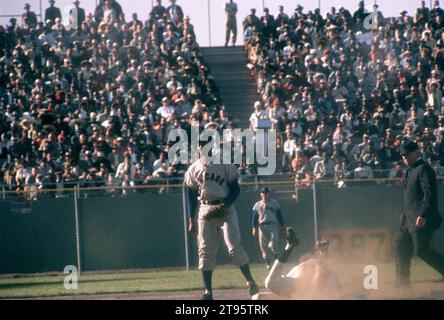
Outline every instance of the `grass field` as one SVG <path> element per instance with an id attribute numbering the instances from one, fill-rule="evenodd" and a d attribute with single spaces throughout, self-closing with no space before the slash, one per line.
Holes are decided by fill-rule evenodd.
<path id="1" fill-rule="evenodd" d="M 115 294 L 151 294 L 147 296 L 162 299 L 162 295 L 170 292 L 169 298 L 175 298 L 174 294 L 196 291 L 196 299 L 200 294 L 202 286 L 200 272 L 196 270 L 186 271 L 182 269 L 163 270 L 147 270 L 112 273 L 86 273 L 79 276 L 78 290 L 65 290 L 64 285 L 64 275 L 5 276 L 0 278 L 0 298 L 4 299 L 19 298 L 37 298 L 70 296 L 73 298 L 77 296 L 95 296 Z M 213 281 L 215 291 L 220 291 L 236 289 L 245 289 L 245 283 L 238 269 L 232 266 L 221 266 L 216 270 Z M 339 278 L 344 286 L 352 288 L 362 288 L 364 265 L 355 264 L 351 265 L 342 265 L 337 267 Z M 427 282 L 435 287 L 439 277 L 437 273 L 420 261 L 415 261 L 413 265 L 412 280 L 427 292 Z M 393 287 L 394 275 L 394 264 L 389 264 L 378 264 L 379 288 L 382 290 Z M 262 289 L 267 272 L 263 265 L 252 265 L 252 271 Z M 243 297 L 230 297 L 234 299 Z"/>

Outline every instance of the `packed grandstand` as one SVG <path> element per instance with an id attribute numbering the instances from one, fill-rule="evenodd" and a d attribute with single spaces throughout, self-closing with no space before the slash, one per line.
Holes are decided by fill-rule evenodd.
<path id="1" fill-rule="evenodd" d="M 100 1 L 95 12 L 77 16 L 76 28 L 67 29 L 58 17 L 37 23 L 28 8 L 20 22 L 13 18 L 7 26 L 0 26 L 0 182 L 7 190 L 24 190 L 56 188 L 72 184 L 84 187 L 149 185 L 164 178 L 180 181 L 187 165 L 168 162 L 168 132 L 177 128 L 188 130 L 193 126 L 203 127 L 210 122 L 217 122 L 220 130 L 236 128 L 239 123 L 227 113 L 214 78 L 201 53 L 190 17 L 178 11 L 157 4 L 144 22 L 135 13 L 127 22 L 117 0 Z M 368 14 L 362 2 L 354 13 L 342 8 L 333 8 L 323 17 L 318 10 L 308 11 L 299 6 L 287 14 L 282 7 L 275 16 L 266 8 L 257 16 L 254 9 L 243 21 L 244 47 L 252 77 L 257 84 L 258 102 L 245 108 L 251 110 L 250 126 L 254 131 L 260 123 L 268 123 L 278 131 L 279 171 L 290 175 L 303 187 L 315 179 L 392 178 L 401 177 L 404 169 L 400 161 L 399 147 L 405 139 L 418 141 L 423 156 L 440 175 L 444 175 L 444 100 L 442 95 L 444 80 L 444 12 L 437 1 L 433 8 L 420 7 L 412 17 L 403 10 L 398 17 L 385 18 L 379 10 L 372 28 L 368 30 L 363 23 Z M 238 167 L 242 174 L 255 174 L 255 165 Z"/>

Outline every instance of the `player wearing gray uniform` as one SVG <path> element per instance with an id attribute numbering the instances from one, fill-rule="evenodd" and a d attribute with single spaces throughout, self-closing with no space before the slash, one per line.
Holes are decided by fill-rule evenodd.
<path id="1" fill-rule="evenodd" d="M 189 204 L 189 232 L 196 232 L 196 226 L 194 221 L 198 200 L 200 203 L 198 214 L 197 232 L 199 263 L 199 268 L 202 272 L 205 292 L 201 299 L 208 300 L 213 300 L 212 287 L 212 273 L 216 266 L 216 256 L 219 245 L 219 232 L 222 231 L 225 243 L 234 263 L 239 267 L 247 282 L 251 297 L 258 292 L 258 288 L 251 274 L 248 262 L 249 258 L 241 244 L 241 238 L 238 217 L 233 204 L 239 195 L 240 189 L 238 182 L 238 174 L 235 166 L 231 164 L 213 164 L 206 157 L 202 157 L 191 165 L 185 174 L 184 182 L 187 188 Z M 226 215 L 219 217 L 208 217 L 208 213 L 212 207 L 222 205 Z"/>
<path id="2" fill-rule="evenodd" d="M 258 234 L 260 248 L 263 258 L 267 264 L 267 269 L 270 269 L 274 260 L 279 256 L 279 235 L 284 223 L 279 203 L 275 200 L 269 197 L 269 189 L 265 187 L 261 189 L 261 200 L 256 203 L 253 207 L 252 220 L 252 234 L 254 238 Z"/>

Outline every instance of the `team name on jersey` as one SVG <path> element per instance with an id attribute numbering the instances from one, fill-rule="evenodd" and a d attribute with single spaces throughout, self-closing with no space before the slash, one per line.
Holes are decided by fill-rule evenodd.
<path id="1" fill-rule="evenodd" d="M 205 173 L 205 180 L 208 181 L 213 181 L 219 184 L 219 185 L 223 185 L 224 181 L 225 183 L 225 178 L 221 178 L 223 177 L 219 175 L 217 175 L 214 173 Z"/>

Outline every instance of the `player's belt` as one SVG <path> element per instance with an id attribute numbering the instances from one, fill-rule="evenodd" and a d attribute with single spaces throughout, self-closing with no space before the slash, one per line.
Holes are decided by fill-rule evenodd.
<path id="1" fill-rule="evenodd" d="M 221 199 L 219 200 L 215 200 L 211 201 L 203 200 L 202 199 L 201 204 L 208 205 L 217 205 L 225 203 L 223 202 L 225 201 Z"/>

